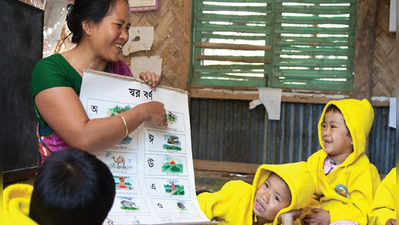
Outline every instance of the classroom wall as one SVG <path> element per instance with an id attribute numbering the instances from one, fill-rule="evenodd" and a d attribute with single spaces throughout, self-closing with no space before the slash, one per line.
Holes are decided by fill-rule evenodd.
<path id="1" fill-rule="evenodd" d="M 378 3 L 377 17 L 376 34 L 375 54 L 374 58 L 375 72 L 372 87 L 372 91 L 373 95 L 378 96 L 395 96 L 395 89 L 399 87 L 399 47 L 398 43 L 395 39 L 395 33 L 389 32 L 389 18 L 390 0 L 379 0 Z"/>
<path id="2" fill-rule="evenodd" d="M 357 34 L 355 60 L 355 73 L 354 89 L 352 93 L 353 97 L 390 96 L 394 96 L 394 91 L 399 83 L 397 60 L 399 57 L 399 52 L 395 44 L 395 33 L 388 33 L 389 5 L 389 0 L 376 1 L 370 0 L 358 0 Z M 186 89 L 189 70 L 190 60 L 192 0 L 162 0 L 157 11 L 149 12 L 135 13 L 131 15 L 131 22 L 133 26 L 154 26 L 155 38 L 153 47 L 151 51 L 132 54 L 125 58 L 129 61 L 131 57 L 142 55 L 160 55 L 163 59 L 163 84 L 179 88 Z"/>

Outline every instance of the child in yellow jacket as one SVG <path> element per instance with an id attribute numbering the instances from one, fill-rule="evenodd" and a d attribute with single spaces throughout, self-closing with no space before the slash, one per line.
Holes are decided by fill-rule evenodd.
<path id="1" fill-rule="evenodd" d="M 101 225 L 105 219 L 113 203 L 115 194 L 115 185 L 113 177 L 107 166 L 94 156 L 86 152 L 74 149 L 68 149 L 64 151 L 56 152 L 50 156 L 42 166 L 35 180 L 34 186 L 26 184 L 16 184 L 8 186 L 3 193 L 3 198 L 2 207 L 0 213 L 0 225 L 85 225 L 89 224 L 96 225 Z"/>
<path id="2" fill-rule="evenodd" d="M 395 219 L 397 215 L 397 210 L 399 206 L 399 193 L 398 188 L 396 185 L 396 181 L 397 177 L 396 172 L 396 168 L 393 168 L 384 179 L 377 189 L 374 199 L 374 201 L 371 212 L 369 213 L 370 225 L 395 225 L 396 223 Z"/>
<path id="3" fill-rule="evenodd" d="M 270 165 L 263 165 L 259 167 L 255 175 L 252 185 L 242 181 L 230 181 L 225 184 L 220 191 L 213 193 L 202 193 L 198 195 L 198 201 L 201 209 L 209 219 L 221 222 L 220 224 L 239 225 L 265 224 L 269 223 L 275 225 L 279 223 L 288 224 L 293 224 L 295 219 L 299 216 L 300 210 L 305 208 L 311 203 L 313 194 L 316 187 L 304 161 L 295 163 Z"/>
<path id="4" fill-rule="evenodd" d="M 308 158 L 307 163 L 317 185 L 317 190 L 316 195 L 321 207 L 313 209 L 311 214 L 305 217 L 304 222 L 310 225 L 343 224 L 354 225 L 367 225 L 367 214 L 370 209 L 375 191 L 380 182 L 380 178 L 377 170 L 374 165 L 370 163 L 365 151 L 366 147 L 367 138 L 373 122 L 374 116 L 374 112 L 371 104 L 366 100 L 344 99 L 342 100 L 334 100 L 327 103 L 322 112 L 318 126 L 318 133 L 320 144 L 322 149 L 313 154 Z"/>

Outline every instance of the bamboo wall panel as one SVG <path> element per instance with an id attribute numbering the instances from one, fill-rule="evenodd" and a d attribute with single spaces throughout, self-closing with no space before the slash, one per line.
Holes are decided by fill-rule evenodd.
<path id="1" fill-rule="evenodd" d="M 395 89 L 399 87 L 399 73 L 398 69 L 399 59 L 399 51 L 397 43 L 395 39 L 395 33 L 389 33 L 389 12 L 390 0 L 383 0 L 378 2 L 377 22 L 376 37 L 376 45 L 374 61 L 375 68 L 376 68 L 373 80 L 372 91 L 374 96 L 395 96 Z"/>
<path id="2" fill-rule="evenodd" d="M 187 84 L 190 61 L 191 31 L 191 0 L 160 0 L 158 9 L 154 11 L 132 13 L 130 19 L 132 26 L 154 26 L 154 42 L 151 51 L 133 53 L 128 56 L 126 61 L 130 62 L 130 58 L 136 56 L 159 56 L 163 59 L 162 68 L 162 84 L 183 89 L 187 89 Z"/>

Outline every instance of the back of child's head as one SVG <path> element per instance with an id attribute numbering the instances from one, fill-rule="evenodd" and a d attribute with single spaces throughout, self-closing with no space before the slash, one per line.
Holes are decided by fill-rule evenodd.
<path id="1" fill-rule="evenodd" d="M 30 217 L 41 225 L 101 225 L 105 219 L 113 203 L 115 195 L 115 184 L 112 174 L 106 165 L 95 157 L 95 156 L 80 150 L 71 148 L 63 151 L 53 153 L 42 166 L 36 178 L 30 204 Z"/>

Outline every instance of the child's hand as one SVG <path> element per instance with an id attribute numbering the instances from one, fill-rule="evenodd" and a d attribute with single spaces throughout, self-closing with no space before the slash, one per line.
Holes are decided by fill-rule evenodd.
<path id="1" fill-rule="evenodd" d="M 291 210 L 291 211 L 284 213 L 279 216 L 280 222 L 281 220 L 282 225 L 294 225 L 294 221 L 301 215 L 302 211 L 303 210 Z"/>
<path id="2" fill-rule="evenodd" d="M 160 80 L 160 76 L 152 72 L 143 72 L 139 74 L 139 78 L 143 80 L 146 83 L 153 89 L 159 84 Z"/>
<path id="3" fill-rule="evenodd" d="M 329 225 L 330 223 L 330 216 L 329 212 L 323 209 L 318 208 L 314 208 L 313 210 L 312 208 L 312 213 L 311 215 L 307 215 L 304 219 L 305 224 L 310 225 Z"/>
<path id="4" fill-rule="evenodd" d="M 389 219 L 386 224 L 387 225 L 396 225 L 396 220 L 394 219 Z"/>

